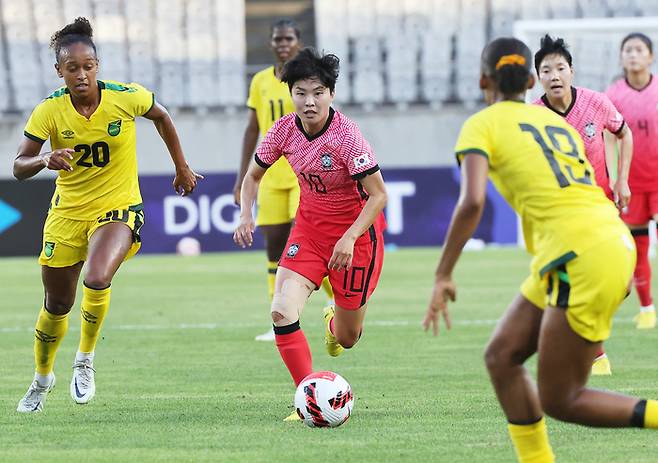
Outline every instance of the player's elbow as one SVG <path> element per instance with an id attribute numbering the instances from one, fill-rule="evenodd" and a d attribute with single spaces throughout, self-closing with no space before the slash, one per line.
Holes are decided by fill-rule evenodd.
<path id="1" fill-rule="evenodd" d="M 21 181 L 26 179 L 27 177 L 16 161 L 15 161 L 13 165 L 13 175 L 17 180 Z"/>
<path id="2" fill-rule="evenodd" d="M 485 202 L 485 198 L 482 196 L 476 196 L 466 195 L 460 199 L 458 207 L 461 213 L 469 215 L 481 213 L 484 207 Z"/>

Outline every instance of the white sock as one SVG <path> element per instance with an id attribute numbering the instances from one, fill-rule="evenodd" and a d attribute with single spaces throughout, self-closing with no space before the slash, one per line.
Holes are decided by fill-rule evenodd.
<path id="1" fill-rule="evenodd" d="M 50 385 L 52 381 L 54 378 L 54 374 L 55 373 L 51 372 L 47 375 L 42 375 L 35 372 L 35 374 L 34 378 L 38 383 L 40 386 L 44 387 Z"/>
<path id="2" fill-rule="evenodd" d="M 640 312 L 644 312 L 642 313 L 649 312 L 655 312 L 655 306 L 652 304 L 648 306 L 644 306 L 640 307 Z"/>
<path id="3" fill-rule="evenodd" d="M 91 352 L 87 353 L 78 351 L 76 353 L 75 361 L 77 362 L 81 361 L 88 360 L 92 363 L 93 363 L 95 352 Z"/>

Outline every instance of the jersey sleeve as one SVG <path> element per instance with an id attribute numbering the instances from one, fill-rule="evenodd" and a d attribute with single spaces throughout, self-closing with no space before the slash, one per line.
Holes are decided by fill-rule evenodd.
<path id="1" fill-rule="evenodd" d="M 47 100 L 45 100 L 35 107 L 28 120 L 24 129 L 24 135 L 28 138 L 42 144 L 46 141 L 55 130 L 54 126 L 53 119 L 48 108 Z"/>
<path id="2" fill-rule="evenodd" d="M 455 153 L 458 163 L 461 164 L 464 156 L 468 154 L 476 154 L 484 156 L 491 165 L 493 148 L 493 144 L 487 128 L 486 122 L 479 113 L 466 120 L 462 127 L 455 146 Z"/>
<path id="3" fill-rule="evenodd" d="M 616 135 L 620 133 L 623 128 L 625 124 L 623 117 L 616 108 L 610 99 L 607 95 L 603 94 L 602 96 L 603 102 L 603 106 L 605 113 L 605 128 Z"/>
<path id="4" fill-rule="evenodd" d="M 259 104 L 259 100 L 258 85 L 256 75 L 251 81 L 249 91 L 247 102 L 246 104 L 248 108 L 255 110 L 257 109 Z"/>
<path id="5" fill-rule="evenodd" d="M 266 169 L 270 167 L 273 164 L 282 156 L 283 152 L 281 148 L 283 143 L 289 118 L 285 117 L 280 119 L 269 129 L 258 147 L 254 158 L 257 164 Z"/>
<path id="6" fill-rule="evenodd" d="M 142 116 L 148 112 L 153 106 L 155 102 L 155 97 L 154 93 L 137 83 L 129 84 L 131 98 L 130 99 L 132 106 L 132 110 L 135 117 Z"/>
<path id="7" fill-rule="evenodd" d="M 367 140 L 364 138 L 356 124 L 352 123 L 347 126 L 346 135 L 341 148 L 341 156 L 346 163 L 349 174 L 353 180 L 358 180 L 374 173 L 380 170 L 375 156 Z"/>

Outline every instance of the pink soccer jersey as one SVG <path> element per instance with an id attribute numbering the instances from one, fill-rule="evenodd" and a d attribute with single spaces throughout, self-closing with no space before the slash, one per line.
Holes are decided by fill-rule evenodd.
<path id="1" fill-rule="evenodd" d="M 584 143 L 586 155 L 594 170 L 596 183 L 606 191 L 609 191 L 609 179 L 605 161 L 605 145 L 603 137 L 603 128 L 617 135 L 623 129 L 624 119 L 607 96 L 602 93 L 579 87 L 572 87 L 572 102 L 569 108 L 563 113 L 553 108 L 545 95 L 533 103 L 545 106 L 565 118 L 568 123 L 578 131 Z"/>
<path id="2" fill-rule="evenodd" d="M 327 122 L 321 131 L 311 137 L 306 133 L 298 116 L 294 113 L 281 117 L 267 133 L 257 150 L 255 160 L 262 167 L 267 168 L 282 156 L 286 157 L 297 177 L 300 185 L 300 203 L 295 220 L 295 227 L 300 227 L 311 232 L 318 241 L 333 242 L 337 241 L 356 219 L 363 208 L 368 197 L 367 193 L 358 180 L 379 170 L 376 159 L 369 145 L 354 122 L 331 107 Z M 358 240 L 368 243 L 371 239 L 371 235 L 367 233 Z M 375 222 L 375 227 L 381 230 L 381 218 Z"/>
<path id="3" fill-rule="evenodd" d="M 630 86 L 625 79 L 618 80 L 611 85 L 606 92 L 607 95 L 621 113 L 631 129 L 633 136 L 633 155 L 629 177 L 629 186 L 632 192 L 658 192 L 658 80 L 652 77 L 648 85 L 642 89 L 636 89 Z"/>

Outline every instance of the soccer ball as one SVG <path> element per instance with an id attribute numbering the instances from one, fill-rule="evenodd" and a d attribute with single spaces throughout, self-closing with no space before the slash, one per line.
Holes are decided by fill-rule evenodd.
<path id="1" fill-rule="evenodd" d="M 196 239 L 192 237 L 184 237 L 177 243 L 176 250 L 177 254 L 181 256 L 197 256 L 201 254 L 201 247 L 200 242 Z"/>
<path id="2" fill-rule="evenodd" d="M 305 377 L 298 386 L 295 395 L 295 405 L 296 411 L 305 424 L 311 427 L 337 427 L 346 422 L 350 417 L 354 402 L 354 397 L 350 386 L 346 380 L 338 374 L 327 371 L 313 373 Z"/>

